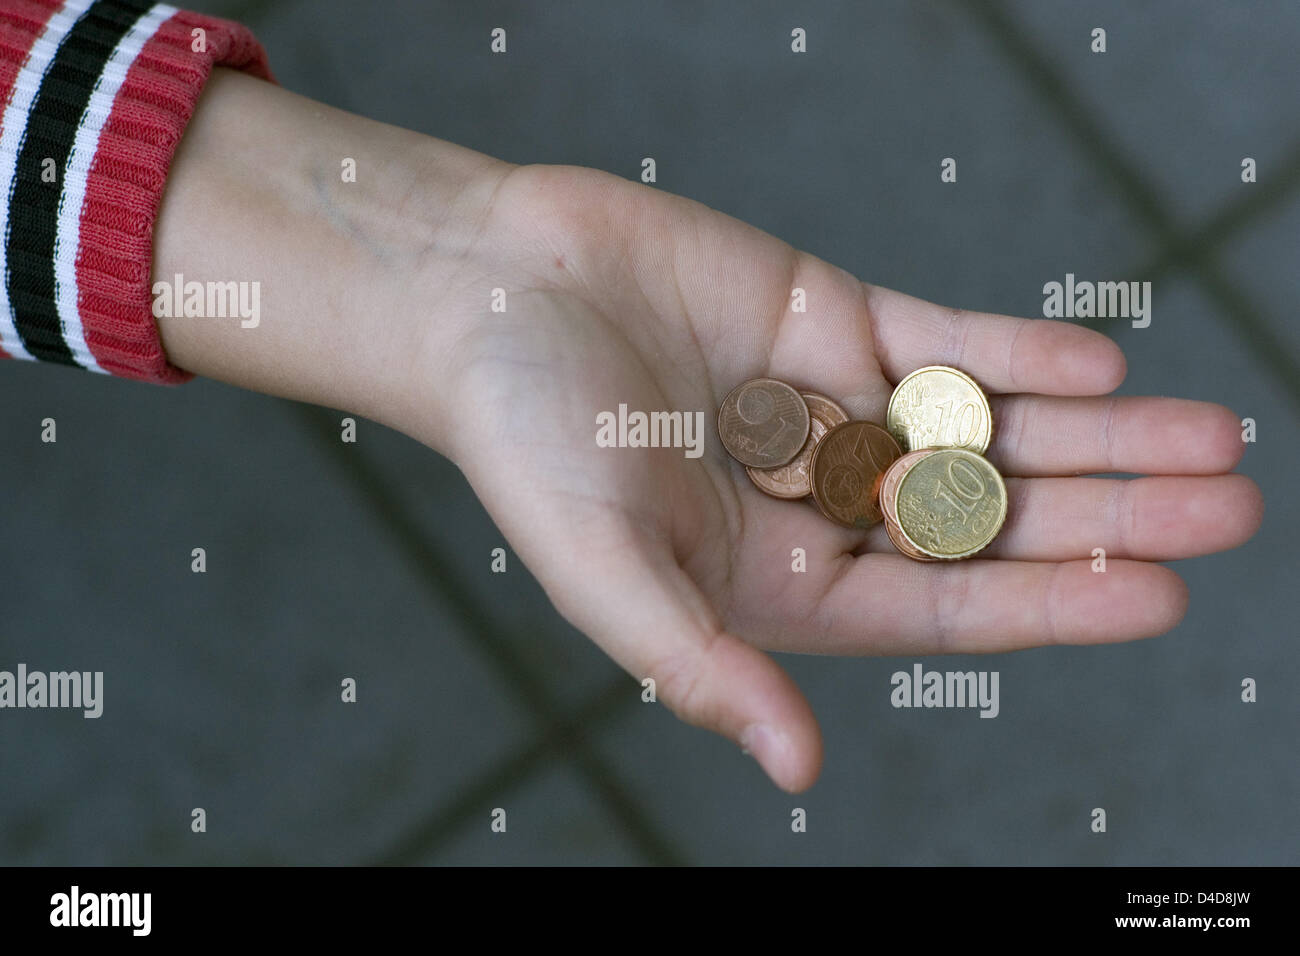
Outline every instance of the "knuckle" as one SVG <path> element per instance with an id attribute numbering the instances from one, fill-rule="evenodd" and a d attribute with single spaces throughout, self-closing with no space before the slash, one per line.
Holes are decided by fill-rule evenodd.
<path id="1" fill-rule="evenodd" d="M 654 675 L 659 685 L 661 699 L 678 718 L 692 725 L 702 726 L 707 724 L 708 708 L 702 688 L 701 675 L 696 662 L 676 657 L 660 663 L 656 668 Z"/>
<path id="2" fill-rule="evenodd" d="M 710 656 L 717 634 L 704 647 L 666 656 L 657 660 L 652 673 L 660 690 L 660 697 L 668 708 L 680 719 L 692 725 L 708 728 L 716 727 L 720 719 L 719 707 L 712 692 L 709 677 Z"/>

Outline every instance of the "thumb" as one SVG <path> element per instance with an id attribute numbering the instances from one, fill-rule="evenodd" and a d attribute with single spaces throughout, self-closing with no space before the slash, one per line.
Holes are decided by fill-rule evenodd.
<path id="1" fill-rule="evenodd" d="M 819 775 L 823 754 L 820 731 L 809 704 L 791 678 L 770 656 L 726 632 L 691 635 L 665 644 L 656 659 L 647 665 L 644 676 L 654 677 L 664 703 L 682 720 L 727 736 L 756 758 L 770 778 L 785 791 L 796 792 L 809 788 Z"/>
<path id="2" fill-rule="evenodd" d="M 656 694 L 682 721 L 722 734 L 753 755 L 777 786 L 793 793 L 806 789 L 817 779 L 822 761 L 822 736 L 809 704 L 790 676 L 768 655 L 721 628 L 711 605 L 669 553 L 631 544 L 601 553 L 598 570 L 572 568 L 582 585 L 555 601 L 558 608 L 636 679 L 654 678 Z"/>

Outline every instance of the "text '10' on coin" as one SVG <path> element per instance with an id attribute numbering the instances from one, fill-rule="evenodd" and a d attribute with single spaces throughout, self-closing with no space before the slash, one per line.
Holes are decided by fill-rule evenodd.
<path id="1" fill-rule="evenodd" d="M 801 392 L 810 415 L 810 425 L 809 434 L 802 448 L 788 464 L 774 469 L 746 468 L 749 477 L 760 490 L 771 496 L 784 499 L 798 499 L 811 495 L 811 459 L 816 446 L 820 440 L 830 429 L 847 421 L 848 416 L 844 409 L 828 397 L 812 392 Z"/>
<path id="2" fill-rule="evenodd" d="M 923 555 L 942 560 L 955 560 L 969 557 L 990 544 L 1001 528 L 1007 514 L 1007 495 L 1003 479 L 994 467 L 981 455 L 962 449 L 938 449 L 921 457 L 904 472 L 894 494 L 893 507 L 903 539 Z"/>
<path id="3" fill-rule="evenodd" d="M 733 389 L 723 400 L 718 417 L 718 430 L 722 443 L 731 456 L 745 465 L 763 469 L 780 467 L 790 462 L 804 446 L 810 432 L 810 416 L 808 407 L 799 392 L 789 385 L 774 379 L 761 378 L 745 382 Z"/>
<path id="4" fill-rule="evenodd" d="M 982 454 L 988 448 L 992 433 L 992 414 L 988 399 L 978 384 L 969 376 L 959 370 L 943 366 L 930 366 L 916 370 L 899 382 L 891 397 L 886 414 L 886 425 L 905 451 L 936 447 L 960 447 Z"/>
<path id="5" fill-rule="evenodd" d="M 869 422 L 849 421 L 830 429 L 817 444 L 813 452 L 810 469 L 812 493 L 815 502 L 826 517 L 847 527 L 867 528 L 882 520 L 878 505 L 878 489 L 882 473 L 902 454 L 898 444 L 883 428 Z"/>

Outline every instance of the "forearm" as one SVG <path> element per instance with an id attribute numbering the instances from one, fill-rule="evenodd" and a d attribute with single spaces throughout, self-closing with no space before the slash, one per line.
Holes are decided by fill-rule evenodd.
<path id="1" fill-rule="evenodd" d="M 498 182 L 513 167 L 483 154 L 325 106 L 262 81 L 219 68 L 210 79 L 173 161 L 156 228 L 153 267 L 154 282 L 239 282 L 258 283 L 260 313 L 255 326 L 237 316 L 188 317 L 155 313 L 169 360 L 184 369 L 249 389 L 350 410 L 399 427 L 412 413 L 412 377 L 438 315 L 434 303 L 440 278 L 450 276 L 474 239 Z M 355 160 L 355 181 L 344 181 L 344 159 Z"/>

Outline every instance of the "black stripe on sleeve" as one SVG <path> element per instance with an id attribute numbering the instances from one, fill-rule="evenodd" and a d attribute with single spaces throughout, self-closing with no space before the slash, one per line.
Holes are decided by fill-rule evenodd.
<path id="1" fill-rule="evenodd" d="M 119 42 L 136 22 L 154 5 L 150 0 L 96 0 L 66 34 L 44 76 L 30 112 L 9 198 L 9 228 L 5 250 L 5 279 L 17 330 L 28 352 L 37 359 L 77 365 L 62 334 L 55 298 L 55 268 L 54 253 L 67 161 L 96 83 Z M 42 163 L 53 157 L 58 174 L 57 184 L 41 181 Z"/>

